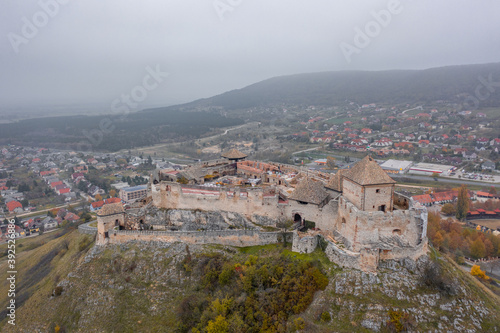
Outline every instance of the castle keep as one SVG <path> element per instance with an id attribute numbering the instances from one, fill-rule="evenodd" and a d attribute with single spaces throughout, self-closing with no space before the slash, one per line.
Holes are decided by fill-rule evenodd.
<path id="1" fill-rule="evenodd" d="M 427 252 L 427 209 L 394 191 L 395 183 L 369 155 L 348 170 L 340 170 L 333 176 L 317 172 L 305 173 L 289 165 L 244 160 L 247 156 L 235 150 L 222 155 L 226 159 L 201 163 L 180 171 L 168 170 L 156 170 L 150 180 L 147 197 L 124 210 L 121 204 L 106 205 L 98 214 L 98 244 L 117 243 L 135 239 L 166 242 L 179 241 L 202 244 L 215 243 L 237 246 L 262 245 L 288 240 L 293 242 L 292 250 L 299 252 L 312 252 L 321 238 L 326 241 L 326 252 L 329 258 L 340 265 L 375 272 L 380 260 L 399 259 L 407 258 L 415 260 Z M 294 232 L 281 231 L 287 221 L 293 225 Z M 211 181 L 211 186 L 205 183 Z"/>

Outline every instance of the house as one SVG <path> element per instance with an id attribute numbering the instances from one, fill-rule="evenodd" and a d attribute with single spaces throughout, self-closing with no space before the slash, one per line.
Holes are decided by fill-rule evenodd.
<path id="1" fill-rule="evenodd" d="M 500 138 L 496 138 L 492 140 L 491 139 L 490 144 L 491 146 L 500 145 Z"/>
<path id="2" fill-rule="evenodd" d="M 15 231 L 14 234 L 16 238 L 22 237 L 26 236 L 26 234 L 25 230 L 16 225 L 15 227 Z"/>
<path id="3" fill-rule="evenodd" d="M 481 167 L 482 167 L 482 170 L 487 170 L 494 171 L 496 167 L 495 163 L 490 161 L 487 161 L 483 163 Z"/>
<path id="4" fill-rule="evenodd" d="M 71 192 L 71 189 L 66 187 L 64 188 L 62 188 L 56 191 L 59 195 L 60 195 Z"/>
<path id="5" fill-rule="evenodd" d="M 419 140 L 419 147 L 424 148 L 429 146 L 430 142 L 429 140 Z"/>
<path id="6" fill-rule="evenodd" d="M 79 216 L 71 212 L 69 212 L 64 216 L 64 220 L 66 220 L 73 223 L 78 221 L 79 220 Z"/>
<path id="7" fill-rule="evenodd" d="M 361 128 L 361 132 L 364 134 L 371 134 L 372 132 L 373 131 L 369 128 L 363 128 L 362 130 Z"/>
<path id="8" fill-rule="evenodd" d="M 100 210 L 103 206 L 103 205 L 108 204 L 121 202 L 121 199 L 119 198 L 110 198 L 104 200 L 92 202 L 90 205 L 90 210 L 92 211 L 96 211 Z"/>
<path id="9" fill-rule="evenodd" d="M 393 141 L 388 138 L 383 138 L 379 140 L 378 140 L 373 143 L 373 146 L 383 147 L 392 146 L 393 142 Z"/>
<path id="10" fill-rule="evenodd" d="M 355 139 L 351 141 L 351 145 L 362 146 L 369 144 L 367 140 L 363 138 L 358 138 L 360 139 Z"/>
<path id="11" fill-rule="evenodd" d="M 478 138 L 476 142 L 477 142 L 477 144 L 481 145 L 485 145 L 489 143 L 491 141 L 487 139 L 489 138 L 487 138 L 481 137 L 483 138 Z"/>
<path id="12" fill-rule="evenodd" d="M 44 230 L 48 230 L 53 229 L 58 227 L 58 222 L 54 219 L 50 217 L 46 217 L 43 221 L 42 219 L 42 224 L 44 228 Z"/>
<path id="13" fill-rule="evenodd" d="M 477 159 L 478 157 L 478 156 L 475 152 L 471 152 L 465 151 L 467 152 L 463 152 L 462 155 L 463 158 L 469 161 L 473 161 Z"/>
<path id="14" fill-rule="evenodd" d="M 7 204 L 6 205 L 10 213 L 21 213 L 23 212 L 23 208 L 21 203 L 15 200 L 14 200 L 7 202 Z"/>

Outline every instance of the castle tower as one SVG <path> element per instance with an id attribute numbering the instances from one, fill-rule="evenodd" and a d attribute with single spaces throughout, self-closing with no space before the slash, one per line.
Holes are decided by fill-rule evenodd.
<path id="1" fill-rule="evenodd" d="M 97 216 L 98 227 L 97 242 L 99 244 L 106 244 L 109 239 L 109 232 L 116 227 L 120 228 L 125 226 L 125 214 L 122 203 L 114 203 L 112 204 L 106 204 L 98 211 Z"/>
<path id="2" fill-rule="evenodd" d="M 244 160 L 248 155 L 245 154 L 241 152 L 236 149 L 232 149 L 220 155 L 224 158 L 234 163 Z"/>
<path id="3" fill-rule="evenodd" d="M 342 174 L 342 192 L 345 197 L 359 209 L 365 211 L 378 211 L 389 212 L 393 210 L 393 199 L 395 182 L 376 162 L 370 155 L 366 157 Z"/>

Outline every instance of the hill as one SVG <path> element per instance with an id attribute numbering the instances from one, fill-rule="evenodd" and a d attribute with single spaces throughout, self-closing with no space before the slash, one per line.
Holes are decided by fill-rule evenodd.
<path id="1" fill-rule="evenodd" d="M 293 253 L 281 245 L 245 248 L 187 245 L 181 243 L 157 244 L 135 242 L 119 245 L 92 248 L 83 258 L 89 243 L 75 231 L 49 241 L 36 251 L 29 250 L 19 259 L 20 271 L 27 272 L 19 278 L 24 281 L 43 258 L 50 269 L 29 289 L 29 297 L 17 311 L 17 324 L 14 328 L 4 320 L 0 325 L 2 332 L 53 331 L 57 327 L 67 332 L 255 332 L 267 327 L 269 332 L 289 332 L 299 330 L 310 332 L 364 332 L 373 330 L 398 331 L 404 328 L 420 331 L 438 330 L 443 331 L 499 332 L 500 306 L 497 300 L 474 279 L 446 260 L 410 262 L 386 262 L 376 276 L 349 269 L 342 269 L 328 261 L 321 250 L 308 254 Z M 68 250 L 60 252 L 65 240 L 69 241 Z M 0 287 L 3 296 L 6 287 L 5 278 Z M 57 249 L 58 255 L 46 257 Z"/>
<path id="2" fill-rule="evenodd" d="M 480 104 L 485 107 L 500 105 L 500 63 L 489 64 L 454 66 L 434 68 L 423 70 L 354 71 L 347 71 L 312 73 L 275 77 L 240 89 L 227 92 L 210 98 L 198 100 L 187 104 L 169 107 L 172 109 L 188 110 L 198 107 L 221 107 L 227 110 L 266 106 L 282 104 L 317 105 L 324 105 L 329 106 L 343 104 L 348 100 L 359 104 L 384 102 L 391 103 L 423 103 L 441 100 L 463 103 L 464 97 L 460 94 L 466 94 L 474 96 L 476 87 L 481 84 L 479 77 L 488 78 L 491 74 L 492 82 L 496 82 L 491 95 Z M 487 91 L 483 88 L 480 92 L 486 95 Z"/>
<path id="3" fill-rule="evenodd" d="M 387 105 L 440 102 L 456 104 L 456 108 L 461 109 L 496 107 L 500 106 L 500 62 L 491 64 L 455 66 L 418 70 L 360 71 L 345 71 L 301 74 L 271 78 L 244 88 L 227 92 L 223 94 L 185 104 L 145 110 L 141 112 L 93 116 L 51 117 L 35 119 L 29 119 L 7 124 L 0 124 L 0 145 L 5 144 L 26 145 L 75 150 L 115 151 L 153 145 L 159 143 L 180 142 L 202 137 L 216 129 L 243 124 L 244 120 L 268 122 L 270 118 L 269 108 L 279 106 L 292 106 L 302 108 L 312 105 L 329 107 L 336 106 L 344 106 L 351 102 L 359 104 L 374 103 L 383 103 Z M 260 108 L 259 112 L 254 112 L 254 108 Z"/>

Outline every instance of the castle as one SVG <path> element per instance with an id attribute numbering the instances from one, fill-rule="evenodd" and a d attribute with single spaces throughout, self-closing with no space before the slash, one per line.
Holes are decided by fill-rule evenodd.
<path id="1" fill-rule="evenodd" d="M 333 176 L 317 172 L 302 172 L 293 166 L 246 160 L 246 155 L 236 150 L 222 155 L 223 160 L 203 162 L 180 171 L 172 170 L 156 170 L 150 180 L 147 197 L 126 209 L 120 204 L 105 205 L 98 213 L 98 227 L 97 244 L 118 243 L 130 240 L 161 241 L 165 242 L 180 241 L 199 244 L 214 243 L 237 246 L 244 246 L 268 244 L 287 240 L 292 241 L 292 251 L 311 253 L 320 242 L 326 245 L 325 251 L 330 260 L 342 266 L 375 272 L 380 260 L 401 259 L 415 259 L 427 253 L 427 209 L 411 199 L 395 192 L 395 182 L 369 155 L 349 169 L 340 170 Z M 222 178 L 232 180 L 232 184 L 214 187 L 206 186 L 205 181 Z M 294 224 L 294 232 L 284 232 L 279 229 L 287 221 Z M 304 233 L 299 230 L 310 229 Z"/>

